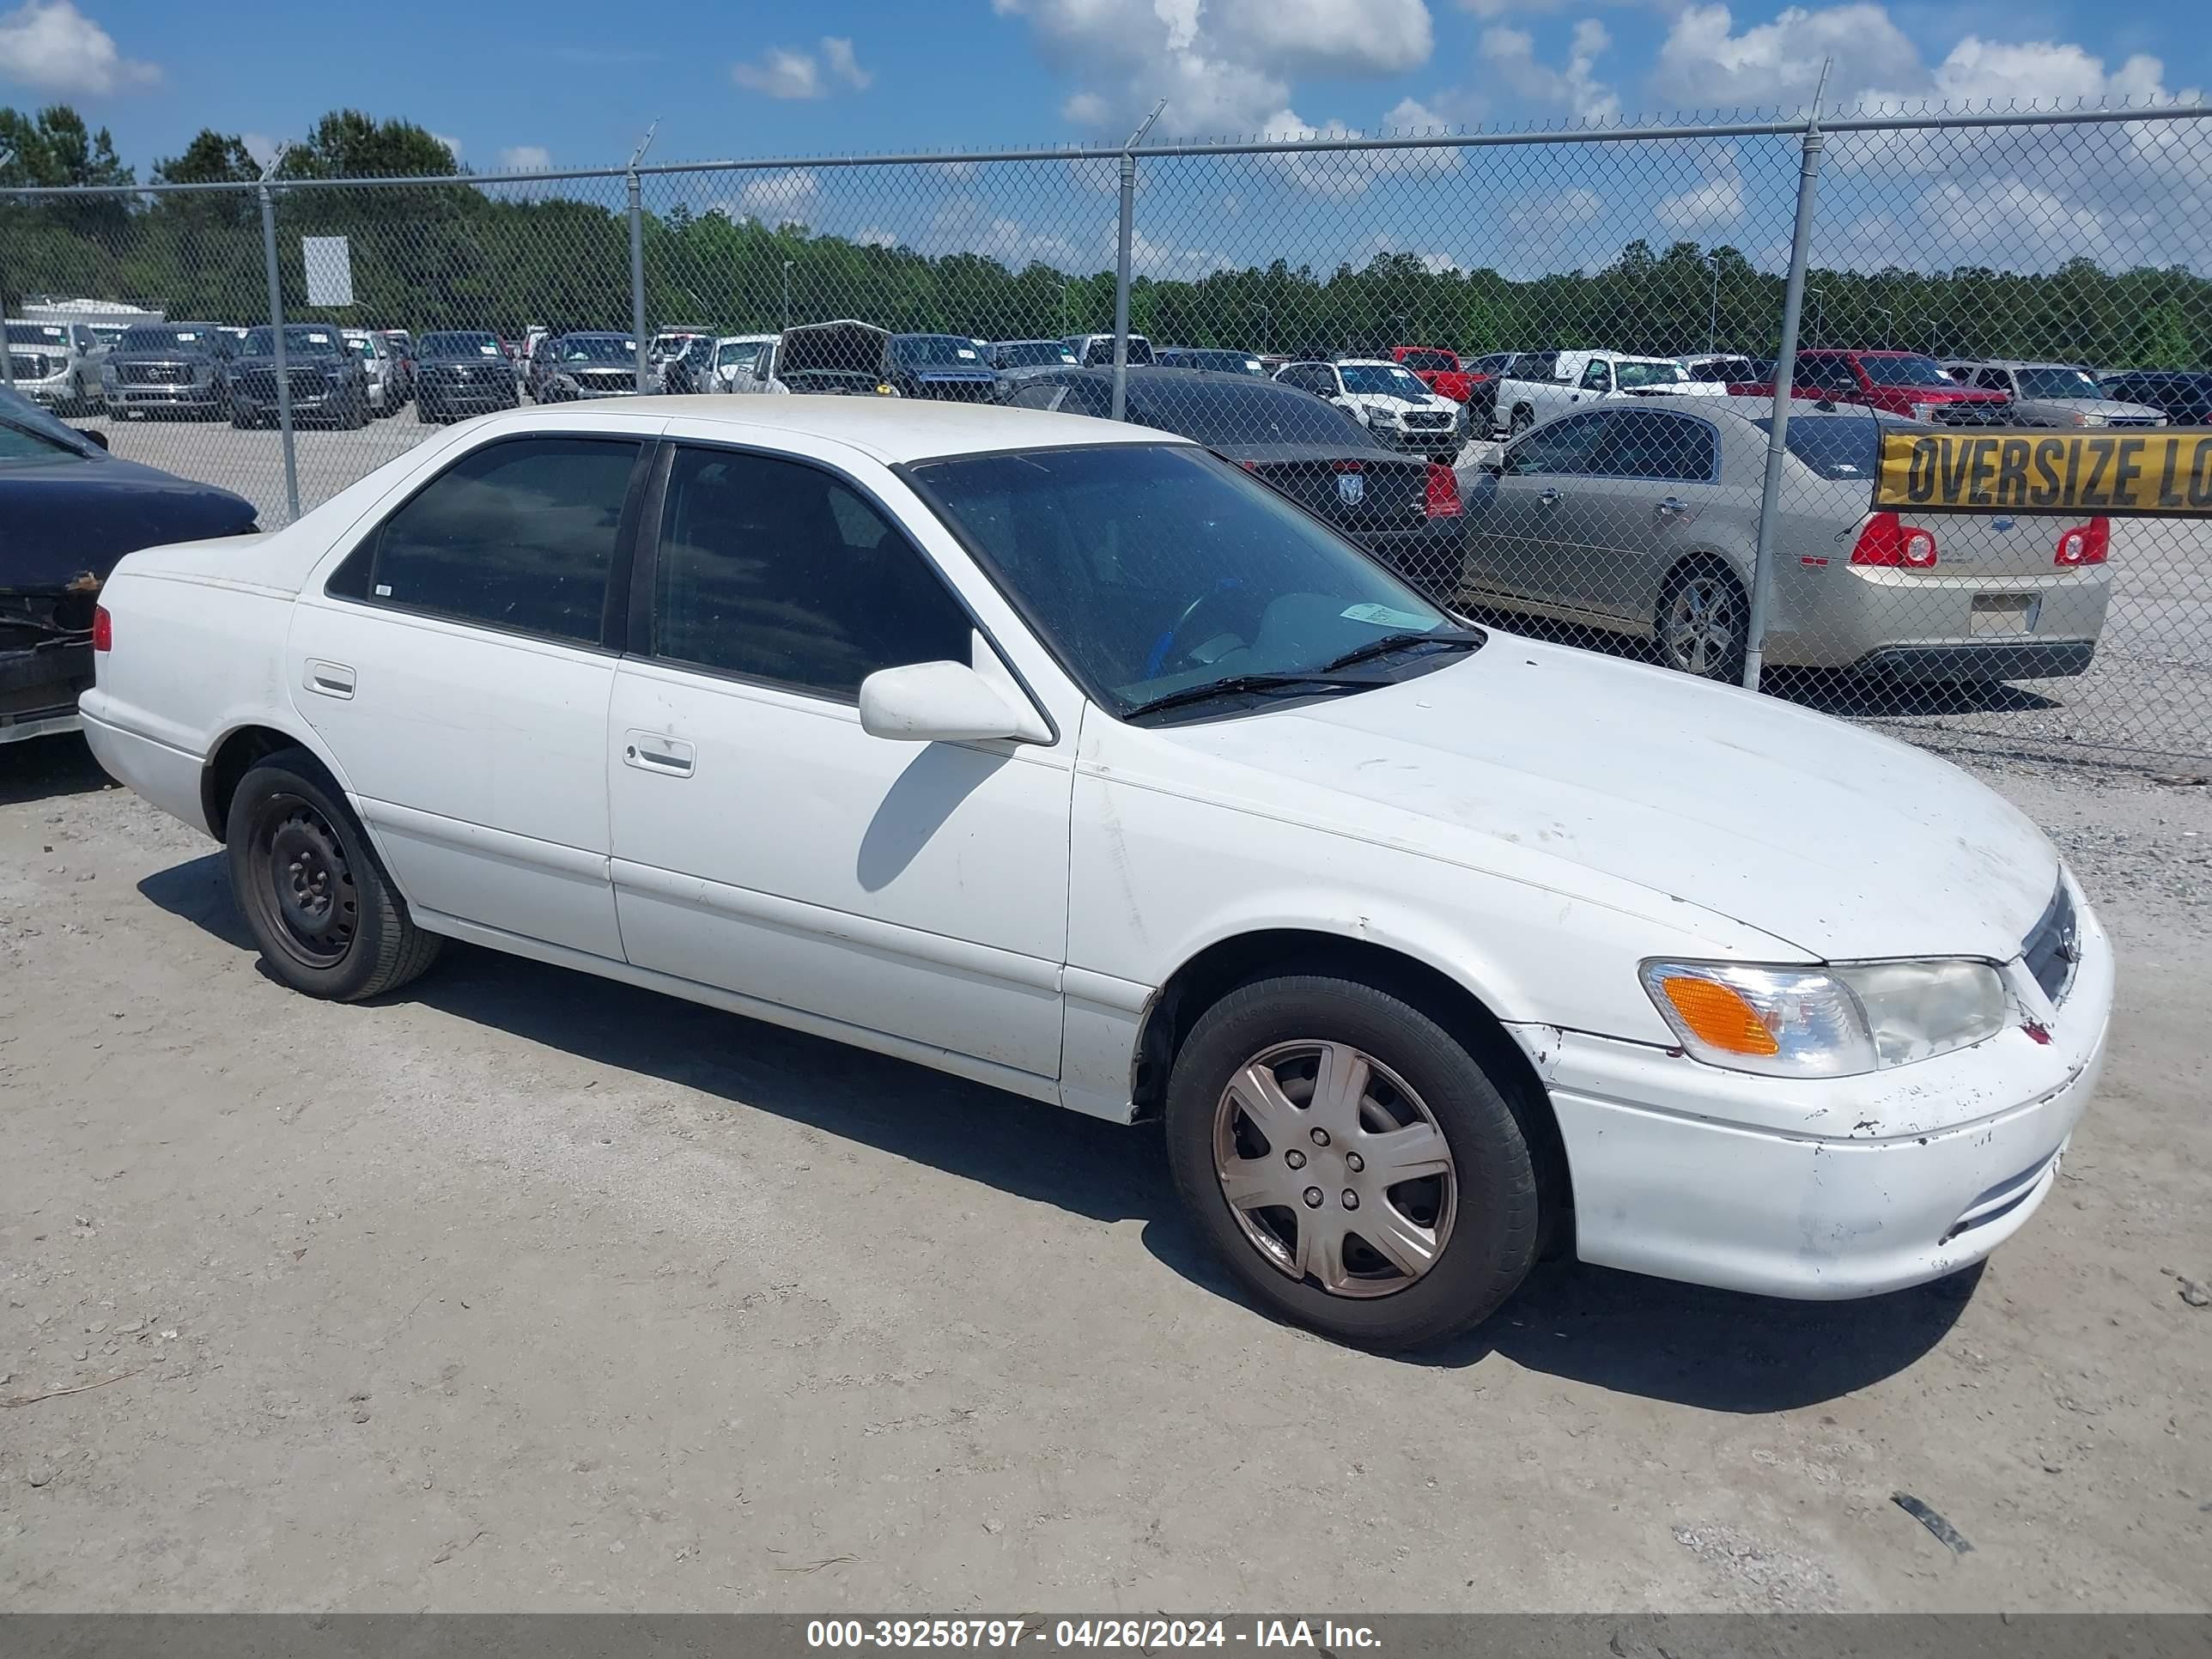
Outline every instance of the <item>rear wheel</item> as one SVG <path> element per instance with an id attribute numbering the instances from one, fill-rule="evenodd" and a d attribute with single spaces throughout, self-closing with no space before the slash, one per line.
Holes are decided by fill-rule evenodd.
<path id="1" fill-rule="evenodd" d="M 1508 423 L 1508 436 L 1516 437 L 1528 429 L 1534 423 L 1533 411 L 1526 405 L 1516 407 L 1511 412 Z"/>
<path id="2" fill-rule="evenodd" d="M 227 823 L 227 852 L 232 885 L 264 960 L 277 979 L 307 995 L 351 1001 L 382 994 L 420 975 L 436 957 L 441 940 L 416 927 L 351 813 L 320 766 L 304 750 L 292 748 L 259 761 L 241 780 L 234 796 Z"/>
<path id="3" fill-rule="evenodd" d="M 1730 569 L 1706 559 L 1678 567 L 1662 587 L 1655 623 L 1655 637 L 1662 659 L 1669 668 L 1711 680 L 1735 684 L 1742 678 L 1748 636 L 1748 604 L 1741 584 Z"/>
<path id="4" fill-rule="evenodd" d="M 1255 981 L 1232 992 L 1202 1015 L 1176 1060 L 1170 1082 L 1165 1127 L 1177 1190 L 1202 1231 L 1249 1295 L 1279 1315 L 1346 1342 L 1389 1349 L 1437 1341 L 1482 1321 L 1514 1291 L 1536 1256 L 1540 1200 L 1534 1165 L 1518 1123 L 1500 1090 L 1464 1045 L 1420 1010 L 1374 987 L 1328 976 L 1294 976 Z"/>
<path id="5" fill-rule="evenodd" d="M 344 428 L 356 430 L 368 426 L 371 412 L 365 391 L 357 390 L 350 394 L 343 406 L 340 416 L 340 423 Z"/>

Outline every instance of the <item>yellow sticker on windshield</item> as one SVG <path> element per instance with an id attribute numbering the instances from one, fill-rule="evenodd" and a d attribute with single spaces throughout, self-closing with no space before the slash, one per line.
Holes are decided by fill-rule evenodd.
<path id="1" fill-rule="evenodd" d="M 1882 435 L 1872 505 L 1928 512 L 2212 517 L 2212 432 L 1892 431 Z"/>

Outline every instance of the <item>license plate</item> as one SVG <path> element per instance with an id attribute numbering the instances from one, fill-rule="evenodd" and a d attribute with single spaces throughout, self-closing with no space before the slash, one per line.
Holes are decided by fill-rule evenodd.
<path id="1" fill-rule="evenodd" d="M 1976 635 L 2014 635 L 2033 632 L 2039 608 L 2039 595 L 1984 593 L 1976 595 L 1971 603 L 1970 631 Z"/>

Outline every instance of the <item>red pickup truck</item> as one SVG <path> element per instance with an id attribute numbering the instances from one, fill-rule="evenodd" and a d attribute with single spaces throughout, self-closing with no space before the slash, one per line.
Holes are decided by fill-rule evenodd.
<path id="1" fill-rule="evenodd" d="M 1387 356 L 1407 369 L 1435 393 L 1466 403 L 1475 386 L 1488 378 L 1466 369 L 1456 355 L 1449 349 L 1426 346 L 1402 345 L 1389 347 Z"/>
<path id="2" fill-rule="evenodd" d="M 2010 401 L 2004 394 L 1964 386 L 1953 380 L 1933 357 L 1909 351 L 1810 349 L 1798 352 L 1793 380 L 1793 398 L 1863 404 L 1916 420 L 1978 422 L 1993 419 Z M 1773 397 L 1771 379 L 1763 381 L 1730 382 L 1726 388 L 1730 396 Z"/>

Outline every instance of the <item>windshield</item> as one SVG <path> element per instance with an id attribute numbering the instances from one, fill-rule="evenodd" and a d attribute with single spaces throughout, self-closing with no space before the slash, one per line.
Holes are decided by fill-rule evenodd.
<path id="1" fill-rule="evenodd" d="M 766 342 L 726 342 L 716 348 L 714 364 L 717 368 L 741 365 L 750 365 L 757 361 Z"/>
<path id="2" fill-rule="evenodd" d="M 1115 341 L 1113 335 L 1090 336 L 1084 349 L 1082 361 L 1085 366 L 1109 365 L 1114 362 Z M 1152 364 L 1155 359 L 1147 337 L 1132 334 L 1128 337 L 1125 362 L 1130 364 Z"/>
<path id="3" fill-rule="evenodd" d="M 1339 366 L 1346 392 L 1357 395 L 1384 395 L 1425 400 L 1431 394 L 1419 380 L 1407 370 L 1395 365 L 1347 364 Z"/>
<path id="4" fill-rule="evenodd" d="M 2021 395 L 2026 398 L 2058 399 L 2102 399 L 2105 394 L 2094 378 L 2083 369 L 2058 367 L 2023 368 L 2015 372 Z"/>
<path id="5" fill-rule="evenodd" d="M 500 348 L 495 337 L 487 332 L 441 331 L 427 334 L 423 338 L 418 354 L 422 358 L 478 356 L 493 357 L 500 356 Z"/>
<path id="6" fill-rule="evenodd" d="M 307 356 L 337 356 L 346 349 L 337 331 L 327 328 L 287 325 L 284 331 L 284 345 L 288 357 Z M 264 325 L 249 331 L 243 342 L 242 355 L 248 357 L 274 356 L 275 353 L 274 331 Z"/>
<path id="7" fill-rule="evenodd" d="M 1746 382 L 1754 378 L 1757 372 L 1755 364 L 1749 359 L 1738 357 L 1711 360 L 1687 367 L 1687 378 L 1703 383 Z"/>
<path id="8" fill-rule="evenodd" d="M 1686 384 L 1690 379 L 1688 371 L 1680 364 L 1670 362 L 1619 362 L 1614 366 L 1617 386 L 1623 389 L 1646 388 Z"/>
<path id="9" fill-rule="evenodd" d="M 560 360 L 565 362 L 623 362 L 634 361 L 636 351 L 636 340 L 612 335 L 580 335 L 563 337 L 559 347 Z"/>
<path id="10" fill-rule="evenodd" d="M 0 386 L 0 453 L 14 461 L 51 462 L 67 457 L 87 460 L 104 453 L 28 398 Z"/>
<path id="11" fill-rule="evenodd" d="M 59 325 L 11 323 L 6 325 L 6 338 L 9 344 L 60 348 L 67 349 L 67 336 L 65 329 Z"/>
<path id="12" fill-rule="evenodd" d="M 356 355 L 365 358 L 374 359 L 384 357 L 391 349 L 375 337 L 364 335 L 344 337 L 347 349 Z"/>
<path id="13" fill-rule="evenodd" d="M 1345 412 L 1307 393 L 1263 382 L 1249 386 L 1210 382 L 1137 383 L 1134 376 L 1128 389 L 1131 419 L 1181 434 L 1214 448 L 1285 443 L 1322 443 L 1364 451 L 1376 447 L 1361 425 Z"/>
<path id="14" fill-rule="evenodd" d="M 1956 383 L 1934 359 L 1917 355 L 1901 355 L 1893 356 L 1865 356 L 1858 361 L 1869 377 L 1875 385 L 1887 386 L 1920 386 L 1956 388 Z"/>
<path id="15" fill-rule="evenodd" d="M 1459 371 L 1460 363 L 1451 354 L 1440 349 L 1424 349 L 1406 350 L 1399 356 L 1402 366 L 1411 370 L 1450 372 Z"/>
<path id="16" fill-rule="evenodd" d="M 1791 418 L 1784 438 L 1790 453 L 1819 476 L 1830 480 L 1872 480 L 1876 471 L 1883 422 L 1869 417 L 1848 416 L 1822 416 L 1798 414 Z M 1771 432 L 1771 420 L 1763 418 L 1752 422 L 1763 432 Z"/>
<path id="17" fill-rule="evenodd" d="M 901 364 L 917 367 L 945 367 L 975 368 L 982 367 L 980 352 L 972 340 L 956 337 L 933 335 L 894 336 L 889 347 L 893 359 Z"/>
<path id="18" fill-rule="evenodd" d="M 1008 368 L 1053 365 L 1073 365 L 1076 362 L 1075 354 L 1064 344 L 1057 341 L 1003 342 L 994 348 L 993 356 L 997 367 Z"/>
<path id="19" fill-rule="evenodd" d="M 1342 655 L 1389 635 L 1448 629 L 1448 618 L 1400 580 L 1268 487 L 1203 450 L 1183 445 L 1115 445 L 951 459 L 911 468 L 940 514 L 970 541 L 1065 660 L 1116 715 L 1170 692 L 1247 674 L 1316 673 Z M 1233 712 L 1239 704 L 1200 703 L 1191 714 Z"/>
<path id="20" fill-rule="evenodd" d="M 214 349 L 215 340 L 211 331 L 179 328 L 135 327 L 125 331 L 117 348 L 125 352 L 181 352 L 192 355 L 204 355 Z"/>

